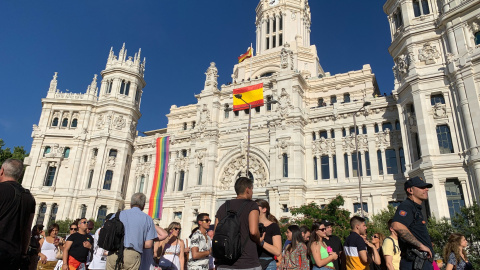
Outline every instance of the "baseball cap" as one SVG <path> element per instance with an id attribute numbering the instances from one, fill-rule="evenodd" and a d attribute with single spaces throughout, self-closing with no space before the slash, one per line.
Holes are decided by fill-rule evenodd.
<path id="1" fill-rule="evenodd" d="M 414 177 L 412 178 L 411 178 L 404 183 L 404 189 L 410 188 L 412 187 L 425 188 L 423 187 L 432 188 L 433 186 L 433 185 L 424 181 L 419 177 Z"/>
<path id="2" fill-rule="evenodd" d="M 334 225 L 334 223 L 328 220 L 321 220 L 321 222 L 320 223 L 325 225 L 323 226 L 330 226 Z"/>

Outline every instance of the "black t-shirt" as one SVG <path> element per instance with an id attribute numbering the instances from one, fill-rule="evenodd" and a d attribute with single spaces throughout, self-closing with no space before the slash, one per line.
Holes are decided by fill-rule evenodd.
<path id="1" fill-rule="evenodd" d="M 93 247 L 93 237 L 89 234 L 81 234 L 77 232 L 69 236 L 67 240 L 72 242 L 72 244 L 69 250 L 68 254 L 77 260 L 77 261 L 82 262 L 86 262 L 88 254 L 89 250 L 91 249 L 88 249 L 83 246 L 83 242 L 87 241 L 91 243 Z"/>
<path id="2" fill-rule="evenodd" d="M 273 245 L 273 236 L 279 235 L 280 237 L 281 233 L 278 223 L 273 223 L 266 227 L 264 242 Z M 259 255 L 259 257 L 271 257 L 273 260 L 274 255 L 269 252 L 261 247 L 257 245 L 257 251 Z"/>
<path id="3" fill-rule="evenodd" d="M 428 232 L 426 220 L 423 217 L 422 210 L 422 206 L 412 201 L 411 199 L 407 198 L 407 200 L 403 201 L 398 207 L 394 216 L 393 221 L 398 222 L 406 226 L 410 231 L 417 239 L 419 241 L 430 249 L 433 255 L 433 248 L 431 244 L 431 240 Z M 399 244 L 401 251 L 401 255 L 402 257 L 407 254 L 406 249 L 410 246 L 399 236 Z"/>
<path id="4" fill-rule="evenodd" d="M 333 252 L 336 252 L 339 256 L 337 260 L 333 261 L 333 263 L 335 267 L 336 270 L 340 270 L 340 264 L 341 266 L 340 259 L 340 252 L 344 251 L 343 250 L 343 246 L 341 242 L 340 238 L 334 235 L 331 235 L 328 240 L 325 238 L 324 237 L 324 241 L 326 245 L 331 247 Z"/>
<path id="5" fill-rule="evenodd" d="M 243 249 L 243 252 L 240 258 L 231 266 L 227 265 L 216 265 L 219 267 L 233 269 L 239 269 L 252 268 L 260 266 L 257 251 L 257 244 L 250 239 L 250 233 L 249 228 L 248 217 L 251 211 L 259 211 L 259 207 L 255 202 L 251 200 L 247 200 L 248 202 L 242 212 L 240 216 L 240 231 L 242 242 L 248 239 Z M 242 204 L 246 199 L 232 199 L 230 202 L 230 209 L 233 210 L 239 211 Z M 217 210 L 216 217 L 219 221 L 226 216 L 225 203 Z"/>
<path id="6" fill-rule="evenodd" d="M 16 257 L 22 253 L 22 244 L 21 237 L 26 231 L 30 232 L 31 229 L 28 223 L 30 215 L 35 213 L 35 200 L 31 194 L 22 192 L 24 189 L 18 182 L 14 181 L 0 182 L 0 249 L 9 254 Z M 21 200 L 19 200 L 15 197 L 16 192 L 14 186 L 16 186 L 21 195 Z M 22 214 L 23 216 L 24 224 L 21 224 Z M 24 213 L 20 212 L 23 208 Z"/>

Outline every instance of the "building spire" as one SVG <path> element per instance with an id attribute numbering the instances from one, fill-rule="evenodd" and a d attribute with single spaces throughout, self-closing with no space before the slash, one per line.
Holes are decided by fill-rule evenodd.
<path id="1" fill-rule="evenodd" d="M 97 83 L 97 74 L 94 74 L 94 76 L 92 80 L 92 82 L 89 86 L 87 90 L 87 94 L 88 93 L 96 95 L 98 90 Z"/>
<path id="2" fill-rule="evenodd" d="M 56 92 L 57 88 L 57 85 L 58 81 L 57 83 L 58 72 L 55 72 L 53 76 L 53 78 L 50 83 L 49 92 Z"/>

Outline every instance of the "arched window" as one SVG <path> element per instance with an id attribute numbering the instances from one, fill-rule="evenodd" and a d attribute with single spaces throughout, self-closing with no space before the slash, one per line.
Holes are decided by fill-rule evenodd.
<path id="1" fill-rule="evenodd" d="M 264 73 L 261 75 L 260 74 L 260 78 L 269 77 L 273 75 L 273 72 L 268 72 Z"/>
<path id="2" fill-rule="evenodd" d="M 143 175 L 141 175 L 140 180 L 138 192 L 143 193 L 144 191 L 143 192 L 145 181 L 145 176 Z"/>
<path id="3" fill-rule="evenodd" d="M 107 170 L 105 174 L 104 185 L 103 184 L 103 189 L 108 190 L 112 189 L 111 188 L 113 176 L 113 171 L 111 170 Z"/>
<path id="4" fill-rule="evenodd" d="M 333 94 L 330 98 L 331 105 L 332 104 L 337 103 L 337 97 L 334 95 Z"/>
<path id="5" fill-rule="evenodd" d="M 51 207 L 50 214 L 50 219 L 48 223 L 48 224 L 52 224 L 55 223 L 56 217 L 56 215 L 58 211 L 58 205 L 55 203 L 53 203 Z"/>
<path id="6" fill-rule="evenodd" d="M 328 155 L 325 155 L 321 156 L 321 171 L 322 179 L 324 179 L 325 180 L 330 178 L 329 161 L 329 157 Z"/>
<path id="7" fill-rule="evenodd" d="M 185 171 L 181 170 L 180 173 L 179 180 L 178 191 L 183 191 L 184 182 L 185 178 Z"/>
<path id="8" fill-rule="evenodd" d="M 111 93 L 113 84 L 113 80 L 111 80 L 107 82 L 107 93 Z"/>
<path id="9" fill-rule="evenodd" d="M 379 170 L 379 175 L 383 175 L 384 174 L 383 167 L 383 162 L 381 150 L 378 150 L 377 153 L 378 166 Z"/>
<path id="10" fill-rule="evenodd" d="M 454 151 L 453 144 L 449 127 L 448 125 L 440 125 L 436 127 L 436 129 L 438 142 L 441 154 L 453 153 Z"/>
<path id="11" fill-rule="evenodd" d="M 382 125 L 382 130 L 385 131 L 387 129 L 389 129 L 389 131 L 393 131 L 392 123 L 390 122 L 383 122 Z"/>
<path id="12" fill-rule="evenodd" d="M 62 127 L 68 127 L 68 118 L 64 118 L 62 121 Z"/>
<path id="13" fill-rule="evenodd" d="M 71 126 L 72 128 L 76 128 L 78 123 L 78 121 L 76 118 L 72 120 Z"/>
<path id="14" fill-rule="evenodd" d="M 454 218 L 457 213 L 461 214 L 460 208 L 465 207 L 465 204 L 463 192 L 462 188 L 458 179 L 447 179 L 445 186 L 446 195 L 450 214 L 450 218 Z"/>
<path id="15" fill-rule="evenodd" d="M 44 186 L 52 186 L 55 178 L 56 170 L 57 168 L 53 166 L 49 166 L 47 169 L 47 173 L 46 173 L 44 182 Z"/>
<path id="16" fill-rule="evenodd" d="M 387 174 L 397 174 L 398 172 L 397 161 L 396 157 L 396 153 L 395 149 L 386 149 L 385 151 L 387 170 Z"/>
<path id="17" fill-rule="evenodd" d="M 403 18 L 402 13 L 400 8 L 397 8 L 397 10 L 394 14 L 394 18 L 395 26 L 397 29 L 402 26 L 403 26 Z"/>
<path id="18" fill-rule="evenodd" d="M 120 90 L 120 94 L 124 94 L 125 92 L 125 88 L 126 84 L 125 80 L 122 80 Z"/>
<path id="19" fill-rule="evenodd" d="M 345 93 L 344 96 L 344 103 L 349 103 L 350 101 L 350 94 L 349 93 Z"/>
<path id="20" fill-rule="evenodd" d="M 322 138 L 327 139 L 328 133 L 326 130 L 321 130 L 320 133 L 320 138 Z"/>
<path id="21" fill-rule="evenodd" d="M 349 162 L 348 155 L 346 152 L 344 155 L 345 173 L 345 177 L 349 177 Z"/>
<path id="22" fill-rule="evenodd" d="M 126 83 L 125 95 L 128 96 L 129 94 L 130 87 L 131 83 L 129 82 Z"/>
<path id="23" fill-rule="evenodd" d="M 102 224 L 105 220 L 107 213 L 107 207 L 104 205 L 103 205 L 99 207 L 97 217 L 97 222 Z"/>
<path id="24" fill-rule="evenodd" d="M 443 94 L 434 94 L 436 95 L 431 95 L 431 105 L 433 106 L 438 103 L 443 104 L 445 104 L 445 100 Z"/>
<path id="25" fill-rule="evenodd" d="M 479 31 L 474 34 L 475 45 L 480 45 L 480 31 Z"/>
<path id="26" fill-rule="evenodd" d="M 181 153 L 182 157 L 187 157 L 187 150 L 183 149 L 182 151 L 181 149 Z"/>
<path id="27" fill-rule="evenodd" d="M 64 149 L 63 156 L 64 158 L 68 158 L 70 153 L 70 149 L 71 148 L 67 147 Z"/>
<path id="28" fill-rule="evenodd" d="M 51 152 L 51 147 L 50 146 L 46 146 L 44 150 L 43 157 L 47 156 L 45 155 Z"/>
<path id="29" fill-rule="evenodd" d="M 94 171 L 92 168 L 89 172 L 89 175 L 87 188 L 91 188 L 92 183 L 93 179 Z"/>
<path id="30" fill-rule="evenodd" d="M 198 179 L 197 184 L 200 185 L 202 185 L 203 171 L 203 164 L 201 163 L 199 164 Z"/>
<path id="31" fill-rule="evenodd" d="M 288 156 L 285 152 L 282 156 L 283 158 L 283 177 L 288 177 Z"/>
<path id="32" fill-rule="evenodd" d="M 363 176 L 362 162 L 362 153 L 358 152 L 358 164 L 357 161 L 357 152 L 353 152 L 352 155 L 352 167 L 353 177 L 358 177 L 360 171 L 360 176 Z"/>
<path id="33" fill-rule="evenodd" d="M 41 203 L 39 207 L 39 211 L 38 211 L 36 224 L 39 225 L 43 225 L 46 212 L 47 208 L 46 204 L 45 203 Z"/>
<path id="34" fill-rule="evenodd" d="M 313 158 L 314 168 L 314 180 L 318 180 L 318 166 L 317 161 L 318 163 L 317 157 L 315 157 Z"/>
<path id="35" fill-rule="evenodd" d="M 56 127 L 57 125 L 58 127 L 59 118 L 57 117 L 56 116 L 53 120 L 51 125 Z"/>
<path id="36" fill-rule="evenodd" d="M 117 151 L 116 149 L 110 149 L 109 153 L 109 157 L 117 157 L 118 152 Z"/>
<path id="37" fill-rule="evenodd" d="M 84 218 L 86 217 L 87 207 L 85 204 L 82 204 L 80 207 L 80 218 Z"/>

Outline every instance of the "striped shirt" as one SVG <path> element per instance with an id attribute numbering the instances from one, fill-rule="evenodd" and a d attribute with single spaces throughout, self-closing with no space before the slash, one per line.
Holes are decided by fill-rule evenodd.
<path id="1" fill-rule="evenodd" d="M 359 255 L 359 251 L 368 250 L 363 238 L 359 234 L 355 232 L 351 232 L 349 236 L 345 239 L 344 248 L 346 259 L 346 269 L 349 270 L 359 269 L 362 270 L 369 270 L 369 266 L 367 263 L 366 265 L 362 263 Z"/>

